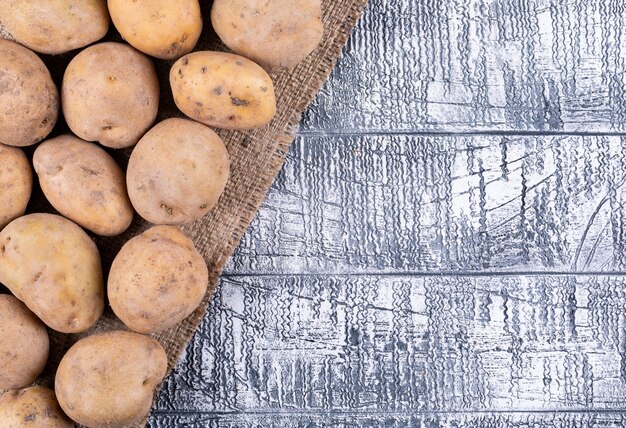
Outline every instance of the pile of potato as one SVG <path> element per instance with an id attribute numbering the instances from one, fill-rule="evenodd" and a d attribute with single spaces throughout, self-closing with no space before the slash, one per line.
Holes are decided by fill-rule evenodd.
<path id="1" fill-rule="evenodd" d="M 0 0 L 0 23 L 17 42 L 0 39 L 0 281 L 12 294 L 0 295 L 0 390 L 0 427 L 67 427 L 77 423 L 90 427 L 122 427 L 141 420 L 150 410 L 154 389 L 165 376 L 169 362 L 160 342 L 148 336 L 173 327 L 195 311 L 208 290 L 208 267 L 190 239 L 176 227 L 197 220 L 213 210 L 229 181 L 230 163 L 227 147 L 211 127 L 244 131 L 268 125 L 276 114 L 274 87 L 269 72 L 294 67 L 317 47 L 323 37 L 320 0 L 214 0 L 210 16 L 215 32 L 234 53 L 193 51 L 204 28 L 199 0 L 41 0 L 19 1 Z M 50 347 L 47 328 L 64 333 L 84 333 L 97 323 L 107 303 L 129 330 L 86 336 L 69 349 L 57 369 L 54 390 L 33 385 L 46 366 Z M 125 243 L 111 266 L 106 287 L 98 248 L 87 232 L 106 237 L 118 235 L 129 229 L 135 212 L 155 226 Z M 159 110 L 160 86 L 151 57 L 172 62 L 169 80 L 175 104 L 189 119 L 171 118 L 155 124 Z M 34 184 L 30 158 L 19 148 L 38 144 L 31 161 L 44 195 L 60 215 L 40 213 L 25 214 Z M 61 54 L 80 48 L 65 71 L 59 91 L 44 63 L 36 53 Z M 133 147 L 126 172 L 118 165 L 108 151 Z M 99 41 L 108 33 L 110 19 L 127 44 Z M 51 136 L 61 112 L 72 134 Z"/>

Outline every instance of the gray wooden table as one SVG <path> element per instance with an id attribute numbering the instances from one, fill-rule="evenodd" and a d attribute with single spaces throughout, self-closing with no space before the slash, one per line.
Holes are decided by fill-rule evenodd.
<path id="1" fill-rule="evenodd" d="M 227 269 L 203 325 L 178 367 L 166 384 L 150 423 L 155 427 L 432 427 L 517 426 L 601 427 L 626 426 L 626 96 L 626 5 L 623 0 L 372 0 L 335 73 L 306 115 L 285 167 Z"/>

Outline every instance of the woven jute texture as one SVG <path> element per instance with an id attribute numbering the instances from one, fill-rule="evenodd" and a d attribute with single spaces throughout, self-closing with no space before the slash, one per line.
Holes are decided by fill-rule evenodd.
<path id="1" fill-rule="evenodd" d="M 280 169 L 298 126 L 303 112 L 328 77 L 367 0 L 323 0 L 323 19 L 325 26 L 325 35 L 319 48 L 295 69 L 272 75 L 277 97 L 277 115 L 269 125 L 261 129 L 246 132 L 218 131 L 227 146 L 231 160 L 231 176 L 227 187 L 216 208 L 202 220 L 182 228 L 192 239 L 209 266 L 211 286 L 200 307 L 177 327 L 153 336 L 162 344 L 168 354 L 170 371 L 175 365 L 181 353 L 194 334 L 202 319 L 224 265 L 236 247 Z M 65 335 L 51 331 L 51 354 L 48 366 L 40 382 L 52 387 L 56 367 L 67 349 L 81 337 L 96 333 L 125 328 L 108 307 L 96 326 L 81 335 Z M 105 276 L 117 252 L 128 239 L 147 229 L 151 225 L 136 216 L 133 224 L 124 235 L 112 238 L 93 237 L 100 250 Z M 161 84 L 160 120 L 170 117 L 184 117 L 174 105 L 168 81 L 168 75 L 172 62 L 154 60 Z M 195 50 L 227 50 L 212 30 L 209 16 L 212 1 L 203 1 L 204 32 Z M 41 56 L 59 87 L 67 64 L 78 52 L 72 52 L 61 56 Z M 28 212 L 55 212 L 39 189 L 35 188 Z M 124 168 L 132 149 L 120 151 L 109 151 Z M 62 117 L 51 136 L 69 132 Z M 113 28 L 104 40 L 122 41 Z M 0 35 L 10 39 L 11 35 L 2 31 L 0 22 Z M 34 148 L 30 148 L 26 150 L 31 157 Z M 136 426 L 146 425 L 144 421 Z"/>

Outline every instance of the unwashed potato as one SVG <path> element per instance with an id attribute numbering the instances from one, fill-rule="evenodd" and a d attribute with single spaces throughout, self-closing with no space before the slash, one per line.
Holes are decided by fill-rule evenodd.
<path id="1" fill-rule="evenodd" d="M 258 128 L 268 124 L 276 114 L 276 102 L 272 80 L 262 68 L 253 62 L 240 56 L 221 52 L 200 51 L 192 53 L 181 58 L 173 66 L 170 73 L 170 81 L 175 102 L 179 109 L 189 117 L 205 124 L 219 128 L 239 130 Z"/>
<path id="2" fill-rule="evenodd" d="M 59 96 L 48 69 L 38 56 L 28 49 L 13 42 L 0 38 L 0 144 L 22 147 L 32 145 L 40 141 L 50 133 L 57 121 L 59 106 Z"/>
<path id="3" fill-rule="evenodd" d="M 155 0 L 147 1 L 125 0 L 108 0 L 108 5 L 112 20 L 115 26 L 125 40 L 137 49 L 149 55 L 162 59 L 175 59 L 192 51 L 200 36 L 203 24 L 200 7 L 198 0 Z"/>
<path id="4" fill-rule="evenodd" d="M 229 176 L 229 157 L 226 147 L 218 135 L 206 126 L 186 119 L 168 119 L 158 124 L 143 137 L 133 151 L 128 164 L 127 177 L 128 192 L 133 206 L 142 217 L 155 224 L 184 224 L 201 218 L 215 206 L 224 189 Z"/>
<path id="5" fill-rule="evenodd" d="M 24 214 L 31 195 L 33 178 L 29 161 L 23 151 L 18 148 L 7 146 L 0 144 L 0 230 L 7 224 L 14 219 Z"/>
<path id="6" fill-rule="evenodd" d="M 87 229 L 100 235 L 109 236 L 120 234 L 127 229 L 132 221 L 134 211 L 127 194 L 124 173 L 111 156 L 98 146 L 70 135 L 65 135 L 43 142 L 36 150 L 33 159 L 34 168 L 38 175 L 42 190 L 49 201 L 60 213 Z"/>
<path id="7" fill-rule="evenodd" d="M 69 428 L 74 427 L 73 422 L 68 419 L 61 409 L 52 390 L 41 386 L 37 386 L 21 390 L 6 392 L 0 396 L 0 426 L 3 428 Z"/>
<path id="8" fill-rule="evenodd" d="M 0 21 L 7 31 L 21 44 L 37 52 L 48 54 L 58 54 L 86 46 L 100 39 L 106 35 L 109 25 L 109 17 L 106 5 L 106 0 L 39 0 L 17 1 L 4 0 L 0 2 Z"/>
<path id="9" fill-rule="evenodd" d="M 103 312 L 104 302 L 103 280 L 99 254 L 96 245 L 82 229 L 71 221 L 59 216 L 50 214 L 30 214 L 13 221 L 0 232 L 0 281 L 50 328 L 65 333 L 75 333 L 85 331 L 95 323 Z"/>
<path id="10" fill-rule="evenodd" d="M 208 280 L 208 269 L 204 260 L 195 248 L 192 241 L 179 230 L 171 226 L 157 226 L 130 240 L 124 245 L 112 264 L 108 280 L 108 295 L 111 306 L 115 313 L 130 329 L 142 333 L 155 333 L 172 327 L 190 315 L 199 305 L 207 290 Z"/>
<path id="11" fill-rule="evenodd" d="M 133 146 L 150 127 L 156 118 L 159 101 L 159 84 L 153 64 L 149 58 L 127 45 L 117 43 L 107 42 L 91 46 L 78 54 L 69 64 L 64 75 L 62 89 L 62 106 L 66 121 L 74 134 L 87 141 L 96 141 L 105 146 L 113 148 L 123 148 Z"/>
<path id="12" fill-rule="evenodd" d="M 61 407 L 74 421 L 91 428 L 110 428 L 127 426 L 142 419 L 150 410 L 155 386 L 159 384 L 166 374 L 167 366 L 167 358 L 164 350 L 155 339 L 135 333 L 118 331 L 91 336 L 80 340 L 71 348 L 63 358 L 56 373 L 55 390 Z"/>
<path id="13" fill-rule="evenodd" d="M 215 31 L 226 45 L 236 53 L 245 56 L 266 67 L 274 69 L 292 68 L 308 56 L 321 42 L 324 31 L 324 27 L 321 18 L 321 0 L 300 0 L 296 3 L 292 0 L 215 0 L 212 7 L 211 20 Z"/>
<path id="14" fill-rule="evenodd" d="M 49 351 L 49 341 L 48 334 L 43 323 L 21 302 L 16 298 L 10 295 L 0 295 L 0 389 L 14 389 L 26 387 L 35 381 L 46 365 Z"/>

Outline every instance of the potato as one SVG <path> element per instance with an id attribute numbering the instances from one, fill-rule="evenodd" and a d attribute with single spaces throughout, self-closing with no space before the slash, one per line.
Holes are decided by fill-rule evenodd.
<path id="1" fill-rule="evenodd" d="M 38 175 L 41 187 L 46 197 L 60 213 L 92 232 L 105 236 L 117 235 L 125 231 L 132 221 L 134 212 L 127 194 L 124 173 L 111 156 L 98 146 L 70 135 L 65 135 L 44 142 L 36 150 L 33 158 L 34 168 Z"/>
<path id="2" fill-rule="evenodd" d="M 43 323 L 21 302 L 16 298 L 10 295 L 0 295 L 0 389 L 15 389 L 24 387 L 34 382 L 44 369 L 47 362 L 49 350 L 49 341 L 48 334 Z"/>
<path id="3" fill-rule="evenodd" d="M 231 50 L 268 68 L 275 69 L 292 68 L 306 58 L 321 42 L 325 30 L 321 18 L 321 0 L 299 0 L 296 6 L 292 0 L 215 0 L 212 7 L 211 20 L 216 33 Z"/>
<path id="4" fill-rule="evenodd" d="M 31 51 L 13 42 L 0 38 L 0 144 L 22 147 L 32 145 L 40 141 L 48 135 L 55 125 L 58 117 L 59 103 L 59 95 L 48 70 L 38 56 Z"/>
<path id="5" fill-rule="evenodd" d="M 37 52 L 48 54 L 58 54 L 86 46 L 100 39 L 106 35 L 109 25 L 109 17 L 106 5 L 106 0 L 30 0 L 28 1 L 0 1 L 0 21 L 7 31 L 21 44 Z"/>
<path id="6" fill-rule="evenodd" d="M 192 51 L 200 36 L 203 25 L 200 7 L 198 0 L 156 0 L 146 1 L 124 0 L 107 0 L 111 17 L 115 26 L 125 40 L 137 49 L 149 55 L 162 59 L 176 59 Z"/>
<path id="7" fill-rule="evenodd" d="M 33 178 L 29 161 L 23 151 L 17 148 L 0 144 L 0 230 L 14 219 L 24 214 L 31 195 Z"/>
<path id="8" fill-rule="evenodd" d="M 50 214 L 31 214 L 14 220 L 0 232 L 0 281 L 50 328 L 65 333 L 75 333 L 85 331 L 95 323 L 103 312 L 104 302 L 103 280 L 99 254 L 96 246 L 86 233 L 78 226 L 65 218 Z"/>
<path id="9" fill-rule="evenodd" d="M 104 427 L 109 428 L 127 426 L 142 419 L 149 411 L 151 407 L 154 389 L 164 378 L 167 368 L 167 358 L 164 350 L 157 341 L 149 337 L 129 332 L 118 331 L 87 337 L 77 342 L 63 358 L 56 373 L 55 388 L 58 400 L 62 408 L 72 419 L 81 424 L 93 428 Z"/>
<path id="10" fill-rule="evenodd" d="M 205 126 L 185 119 L 168 119 L 158 124 L 143 137 L 133 151 L 129 160 L 127 175 L 127 182 L 130 199 L 134 207 L 143 218 L 155 224 L 185 224 L 201 218 L 215 206 L 226 185 L 229 174 L 229 156 L 226 148 L 217 134 Z"/>
<path id="11" fill-rule="evenodd" d="M 175 102 L 179 109 L 189 117 L 205 124 L 219 128 L 239 130 L 258 128 L 268 124 L 276 114 L 276 102 L 272 80 L 262 68 L 253 62 L 237 55 L 220 52 L 201 51 L 192 53 L 178 60 L 173 66 L 170 73 L 170 81 Z"/>
<path id="12" fill-rule="evenodd" d="M 17 391 L 6 392 L 0 396 L 0 427 L 5 428 L 69 428 L 74 427 L 73 422 L 68 419 L 61 409 L 52 390 L 41 386 L 36 386 L 29 388 Z"/>
<path id="13" fill-rule="evenodd" d="M 72 60 L 65 71 L 62 87 L 62 109 L 69 127 L 77 136 L 87 141 L 96 141 L 105 146 L 113 148 L 123 148 L 133 146 L 150 127 L 156 118 L 159 100 L 159 84 L 154 67 L 150 59 L 129 46 L 123 44 L 107 42 L 91 46 L 80 53 Z"/>
<path id="14" fill-rule="evenodd" d="M 116 315 L 132 330 L 142 333 L 155 333 L 172 327 L 190 315 L 199 305 L 207 290 L 208 282 L 208 269 L 204 260 L 188 237 L 172 226 L 157 226 L 130 240 L 124 245 L 112 264 L 108 280 L 108 295 L 111 306 Z"/>

